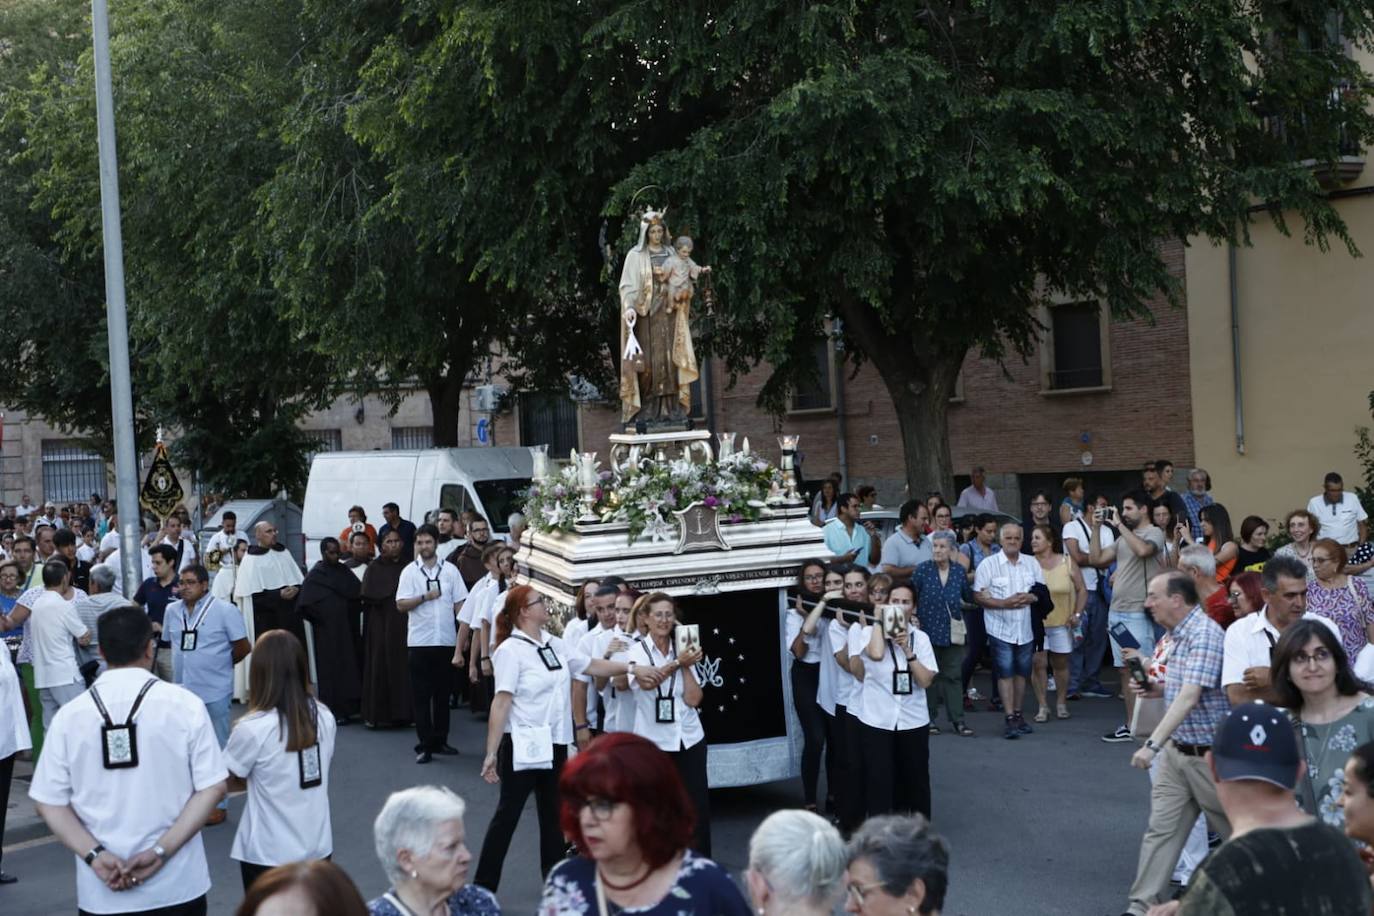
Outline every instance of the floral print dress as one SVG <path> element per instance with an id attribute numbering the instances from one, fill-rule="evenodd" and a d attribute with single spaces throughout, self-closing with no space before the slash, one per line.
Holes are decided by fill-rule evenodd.
<path id="1" fill-rule="evenodd" d="M 606 916 L 624 913 L 639 916 L 751 916 L 752 911 L 727 872 L 712 860 L 699 857 L 688 851 L 683 858 L 674 884 L 665 897 L 653 906 L 622 908 L 608 901 Z M 595 863 L 588 858 L 578 856 L 565 860 L 553 869 L 545 884 L 542 898 L 536 911 L 537 916 L 599 916 L 595 879 Z"/>
<path id="2" fill-rule="evenodd" d="M 1341 800 L 1345 783 L 1344 767 L 1352 751 L 1361 744 L 1374 740 L 1374 697 L 1367 697 L 1342 718 L 1328 724 L 1314 724 L 1297 719 L 1297 725 L 1303 742 L 1308 774 L 1298 786 L 1298 795 L 1301 807 L 1329 825 L 1343 830 L 1345 821 Z"/>
<path id="3" fill-rule="evenodd" d="M 1356 577 L 1347 576 L 1347 584 L 1332 589 L 1324 586 L 1317 579 L 1309 580 L 1307 607 L 1309 612 L 1328 619 L 1336 624 L 1341 634 L 1342 643 L 1351 665 L 1355 663 L 1357 656 L 1367 641 L 1367 625 L 1374 620 L 1374 605 L 1364 581 Z"/>

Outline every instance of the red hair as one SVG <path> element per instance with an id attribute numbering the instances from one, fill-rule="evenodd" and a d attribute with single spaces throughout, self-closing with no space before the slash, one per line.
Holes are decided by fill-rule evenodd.
<path id="1" fill-rule="evenodd" d="M 658 868 L 689 847 L 694 833 L 696 813 L 673 763 L 667 754 L 645 738 L 629 733 L 617 732 L 599 736 L 564 766 L 560 780 L 560 824 L 564 834 L 571 838 L 583 856 L 590 856 L 582 831 L 580 813 L 586 799 L 597 798 L 627 803 L 632 808 L 636 840 L 649 869 Z"/>
<path id="2" fill-rule="evenodd" d="M 509 589 L 505 594 L 505 599 L 502 608 L 495 617 L 495 640 L 497 646 L 511 635 L 518 626 L 520 613 L 529 602 L 531 597 L 535 593 L 533 588 L 527 585 L 518 585 Z"/>
<path id="3" fill-rule="evenodd" d="M 1265 603 L 1261 593 L 1262 576 L 1259 572 L 1251 571 L 1244 571 L 1237 574 L 1230 579 L 1230 585 L 1235 587 L 1243 593 L 1254 612 L 1258 612 L 1264 607 Z"/>

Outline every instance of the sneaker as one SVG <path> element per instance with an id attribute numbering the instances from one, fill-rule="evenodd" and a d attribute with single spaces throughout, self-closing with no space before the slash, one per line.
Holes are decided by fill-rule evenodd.
<path id="1" fill-rule="evenodd" d="M 976 687 L 970 687 L 966 693 L 966 697 L 968 700 L 975 701 L 986 699 L 979 692 Z"/>
<path id="2" fill-rule="evenodd" d="M 1008 716 L 1005 720 L 1004 734 L 1003 737 L 1009 740 L 1017 739 L 1022 735 L 1016 724 L 1013 717 Z"/>
<path id="3" fill-rule="evenodd" d="M 1129 729 L 1126 725 L 1121 725 L 1117 729 L 1102 736 L 1101 740 L 1110 743 L 1116 743 L 1129 742 L 1133 740 Z"/>
<path id="4" fill-rule="evenodd" d="M 1029 725 L 1021 714 L 1015 714 L 1014 719 L 1018 732 L 1023 735 L 1028 735 L 1033 733 L 1033 728 Z"/>
<path id="5" fill-rule="evenodd" d="M 1082 696 L 1091 698 L 1104 699 L 1113 699 L 1116 695 L 1100 687 L 1081 690 L 1080 692 Z"/>

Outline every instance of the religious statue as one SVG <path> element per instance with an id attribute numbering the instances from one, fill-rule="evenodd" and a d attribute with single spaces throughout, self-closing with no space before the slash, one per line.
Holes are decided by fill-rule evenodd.
<path id="1" fill-rule="evenodd" d="M 698 266 L 691 258 L 693 240 L 684 236 L 670 249 L 663 211 L 648 210 L 641 218 L 638 242 L 626 255 L 619 285 L 621 308 L 621 380 L 622 422 L 664 426 L 684 422 L 691 408 L 690 386 L 699 376 L 689 325 L 694 282 L 711 268 Z"/>

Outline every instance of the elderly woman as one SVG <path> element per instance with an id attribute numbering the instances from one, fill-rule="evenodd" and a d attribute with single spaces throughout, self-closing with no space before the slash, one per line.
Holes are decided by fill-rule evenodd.
<path id="1" fill-rule="evenodd" d="M 942 530 L 931 534 L 932 560 L 917 565 L 912 578 L 916 596 L 916 613 L 921 630 L 929 637 L 938 668 L 934 681 L 927 692 L 932 730 L 941 706 L 945 707 L 953 731 L 960 736 L 971 737 L 975 732 L 965 723 L 961 679 L 961 669 L 965 651 L 965 636 L 962 606 L 973 602 L 972 591 L 962 570 L 954 560 L 958 555 L 956 539 L 952 531 Z"/>
<path id="2" fill-rule="evenodd" d="M 848 856 L 846 912 L 871 916 L 892 916 L 914 914 L 938 916 L 948 889 L 949 850 L 944 840 L 930 831 L 925 818 L 917 816 L 884 816 L 870 819 L 851 837 Z"/>
<path id="3" fill-rule="evenodd" d="M 465 843 L 465 802 L 449 789 L 436 786 L 419 786 L 391 793 L 374 823 L 374 839 L 377 855 L 391 883 L 391 890 L 368 904 L 370 916 L 496 916 L 502 911 L 493 893 L 466 883 L 471 854 Z"/>
<path id="4" fill-rule="evenodd" d="M 751 912 L 726 870 L 689 850 L 696 814 L 676 770 L 665 753 L 644 738 L 623 732 L 597 737 L 565 767 L 560 782 L 562 830 L 573 840 L 579 854 L 560 863 L 548 876 L 537 912 L 542 916 L 588 916 L 632 911 L 639 916 L 745 916 Z"/>
<path id="5" fill-rule="evenodd" d="M 1332 621 L 1339 628 L 1344 649 L 1353 665 L 1363 647 L 1374 639 L 1374 604 L 1364 579 L 1346 574 L 1347 556 L 1345 548 L 1333 539 L 1323 538 L 1316 540 L 1310 554 L 1314 578 L 1310 580 L 1307 596 L 1307 611 Z"/>
<path id="6" fill-rule="evenodd" d="M 353 882 L 343 870 L 330 862 L 316 860 L 283 865 L 267 871 L 245 895 L 236 912 L 236 916 L 368 916 L 368 909 Z"/>
<path id="7" fill-rule="evenodd" d="M 843 891 L 843 876 L 846 865 L 845 845 L 837 830 L 827 821 L 812 812 L 799 810 L 783 810 L 774 813 L 764 820 L 754 832 L 749 844 L 749 866 L 745 876 L 749 891 L 757 912 L 763 916 L 831 916 Z"/>
<path id="8" fill-rule="evenodd" d="M 1294 557 L 1304 563 L 1308 570 L 1309 580 L 1313 577 L 1314 572 L 1311 554 L 1320 528 L 1320 522 L 1314 515 L 1305 509 L 1298 509 L 1287 514 L 1284 525 L 1292 541 L 1276 549 L 1275 555 L 1285 555 Z"/>

